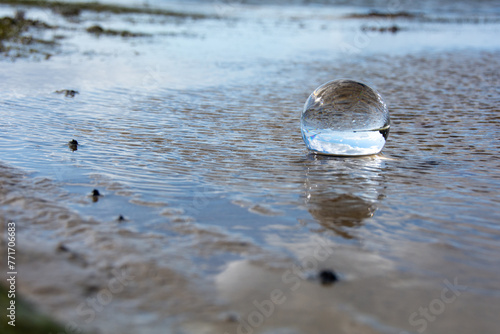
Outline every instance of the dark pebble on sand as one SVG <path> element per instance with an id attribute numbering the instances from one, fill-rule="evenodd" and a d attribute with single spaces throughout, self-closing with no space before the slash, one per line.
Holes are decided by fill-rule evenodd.
<path id="1" fill-rule="evenodd" d="M 61 243 L 57 246 L 57 251 L 66 252 L 70 251 L 69 250 L 66 245 L 65 245 Z"/>
<path id="2" fill-rule="evenodd" d="M 322 285 L 330 285 L 338 281 L 338 278 L 336 274 L 331 270 L 321 270 L 319 274 L 319 279 Z"/>
<path id="3" fill-rule="evenodd" d="M 100 291 L 100 287 L 96 285 L 89 285 L 85 287 L 85 294 L 88 295 L 93 295 Z"/>

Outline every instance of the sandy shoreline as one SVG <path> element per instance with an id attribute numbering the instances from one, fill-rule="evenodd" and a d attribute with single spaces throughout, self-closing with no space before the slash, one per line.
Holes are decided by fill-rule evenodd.
<path id="1" fill-rule="evenodd" d="M 196 271 L 178 272 L 176 264 L 190 262 L 178 253 L 163 252 L 165 239 L 158 236 L 139 234 L 114 226 L 104 226 L 98 222 L 84 219 L 62 207 L 52 200 L 36 197 L 40 189 L 24 187 L 22 176 L 14 173 L 8 168 L 2 168 L 2 205 L 8 207 L 2 218 L 2 227 L 8 222 L 4 217 L 18 217 L 18 249 L 21 256 L 17 258 L 19 265 L 18 287 L 21 293 L 36 304 L 43 305 L 42 309 L 61 321 L 64 326 L 70 326 L 68 333 L 99 328 L 99 332 L 112 332 L 116 331 L 132 333 L 139 331 L 142 326 L 141 319 L 146 318 L 148 322 L 157 323 L 158 331 L 162 322 L 171 323 L 169 319 L 162 320 L 162 315 L 167 314 L 174 319 L 176 314 L 194 313 L 207 302 L 206 292 L 199 290 L 189 281 L 195 281 Z M 22 222 L 37 222 L 25 233 Z M 127 330 L 116 320 L 127 317 Z M 7 245 L 2 238 L 2 248 Z M 48 190 L 43 187 L 42 194 Z M 62 241 L 52 242 L 55 238 Z"/>
<path id="2" fill-rule="evenodd" d="M 203 257 L 211 257 L 213 253 L 222 251 L 254 258 L 253 263 L 246 260 L 237 261 L 215 279 L 208 277 L 186 256 L 190 251 L 177 244 L 174 250 L 164 244 L 172 242 L 160 235 L 137 233 L 119 227 L 119 223 L 107 224 L 85 219 L 57 204 L 57 198 L 40 198 L 37 194 L 49 195 L 46 180 L 35 181 L 35 186 L 16 170 L 2 165 L 0 203 L 4 209 L 1 224 L 4 229 L 8 221 L 4 217 L 16 217 L 19 257 L 17 288 L 23 297 L 59 321 L 67 333 L 96 332 L 136 333 L 147 328 L 148 333 L 164 332 L 167 327 L 173 333 L 199 333 L 240 332 L 257 327 L 250 316 L 257 308 L 245 301 L 253 299 L 261 303 L 270 300 L 265 288 L 256 295 L 255 286 L 268 286 L 270 292 L 279 290 L 276 305 L 277 313 L 265 324 L 270 327 L 278 326 L 290 318 L 290 312 L 304 303 L 313 304 L 319 283 L 314 277 L 296 274 L 280 268 L 295 265 L 284 258 L 282 265 L 271 253 L 267 255 L 253 246 L 210 231 L 191 228 L 183 233 L 193 234 Z M 375 333 L 369 326 L 354 323 L 342 310 L 326 309 L 328 323 L 333 316 L 340 332 L 353 333 Z M 309 322 L 307 314 L 303 320 L 281 330 L 301 330 L 320 331 L 327 323 Z M 323 251 L 333 252 L 331 242 L 318 239 Z M 264 260 L 270 255 L 273 259 L 273 270 Z M 0 247 L 6 249 L 6 239 L 1 239 Z M 24 222 L 36 222 L 28 230 Z M 279 309 L 287 297 L 292 299 Z M 252 286 L 241 286 L 242 282 L 252 283 Z M 284 272 L 288 272 L 287 280 L 282 278 Z M 314 312 L 324 308 L 319 304 Z M 186 264 L 191 262 L 191 267 L 186 269 Z"/>

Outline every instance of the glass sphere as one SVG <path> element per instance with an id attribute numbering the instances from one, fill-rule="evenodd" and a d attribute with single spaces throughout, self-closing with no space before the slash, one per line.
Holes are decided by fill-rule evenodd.
<path id="1" fill-rule="evenodd" d="M 382 150 L 388 137 L 390 126 L 389 112 L 383 98 L 377 91 L 362 83 L 346 79 L 340 79 L 327 82 L 316 89 L 309 97 L 305 104 L 301 117 L 301 130 L 304 141 L 309 150 L 321 154 L 343 156 L 357 156 L 377 154 Z"/>

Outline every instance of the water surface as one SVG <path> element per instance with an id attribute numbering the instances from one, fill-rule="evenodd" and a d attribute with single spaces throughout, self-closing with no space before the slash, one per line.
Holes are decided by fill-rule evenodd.
<path id="1" fill-rule="evenodd" d="M 22 197 L 42 197 L 97 223 L 87 228 L 88 233 L 135 233 L 135 240 L 155 235 L 149 242 L 161 254 L 176 254 L 166 267 L 188 282 L 172 284 L 187 295 L 196 295 L 191 285 L 199 285 L 199 304 L 189 299 L 178 314 L 153 297 L 136 296 L 116 316 L 115 328 L 98 317 L 89 327 L 124 330 L 130 323 L 154 333 L 165 326 L 183 332 L 236 330 L 254 309 L 253 299 L 264 300 L 273 289 L 281 289 L 288 299 L 261 325 L 252 327 L 255 332 L 269 333 L 288 332 L 381 332 L 493 333 L 498 327 L 500 255 L 500 183 L 499 136 L 500 56 L 498 8 L 485 1 L 470 15 L 471 4 L 465 1 L 450 11 L 454 20 L 390 19 L 343 19 L 348 10 L 385 9 L 384 5 L 349 7 L 326 5 L 221 5 L 225 15 L 202 20 L 172 20 L 134 15 L 103 17 L 89 15 L 83 25 L 96 21 L 108 26 L 152 33 L 150 37 L 135 39 L 90 36 L 81 29 L 69 30 L 61 54 L 43 62 L 24 60 L 0 62 L 1 117 L 0 152 L 3 163 L 31 173 Z M 382 154 L 359 158 L 337 158 L 309 154 L 300 135 L 300 114 L 304 101 L 317 86 L 334 78 L 351 78 L 373 86 L 384 96 L 391 114 L 391 133 Z M 37 243 L 51 245 L 72 240 L 76 248 L 84 239 L 77 234 L 50 229 L 37 238 L 35 224 L 50 209 L 38 203 L 22 214 L 7 200 L 3 200 L 4 220 L 17 220 Z M 329 289 L 314 280 L 320 268 L 333 268 L 342 281 Z M 441 18 L 442 7 L 425 3 L 422 7 L 401 9 Z M 450 282 L 463 287 L 451 302 L 436 302 Z M 88 325 L 78 316 L 54 305 L 47 307 L 60 318 Z M 363 32 L 362 26 L 401 25 L 401 32 Z M 283 275 L 295 264 L 301 284 L 295 291 Z M 314 265 L 309 260 L 322 243 L 334 251 Z M 108 260 L 104 247 L 91 256 L 117 264 L 129 258 L 120 253 Z M 61 88 L 79 90 L 74 99 L 53 93 Z M 137 301 L 146 302 L 151 297 L 156 308 L 135 309 Z M 434 310 L 432 321 L 418 313 L 421 306 Z M 94 203 L 88 195 L 96 187 L 104 195 Z M 78 151 L 71 151 L 66 143 L 73 138 L 79 141 Z M 31 10 L 28 15 L 52 17 L 42 10 Z M 469 16 L 488 18 L 477 24 L 466 21 Z M 135 256 L 150 259 L 147 247 Z M 221 10 L 205 3 L 198 10 Z M 135 315 L 127 321 L 118 316 L 127 312 Z M 111 225 L 120 214 L 127 221 Z M 73 298 L 73 310 L 83 297 Z M 95 248 L 101 245 L 97 238 L 90 244 Z M 156 6 L 183 6 L 157 2 Z"/>

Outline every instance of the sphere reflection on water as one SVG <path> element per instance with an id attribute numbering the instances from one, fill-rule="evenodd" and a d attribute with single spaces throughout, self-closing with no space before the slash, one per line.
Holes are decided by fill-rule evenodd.
<path id="1" fill-rule="evenodd" d="M 378 158 L 341 159 L 316 155 L 312 157 L 306 173 L 304 184 L 305 190 L 305 204 L 312 217 L 324 228 L 332 231 L 345 238 L 350 239 L 354 237 L 351 230 L 362 225 L 365 220 L 372 217 L 377 209 L 377 202 L 384 197 L 381 170 L 384 162 Z"/>

